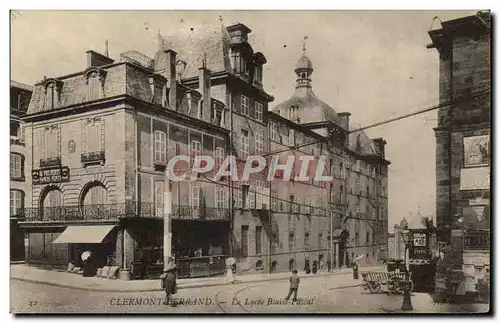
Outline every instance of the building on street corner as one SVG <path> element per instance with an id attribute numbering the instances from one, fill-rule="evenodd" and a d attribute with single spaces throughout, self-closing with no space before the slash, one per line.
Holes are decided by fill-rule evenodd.
<path id="1" fill-rule="evenodd" d="M 438 264 L 436 276 L 436 292 L 457 295 L 475 294 L 479 292 L 484 295 L 489 295 L 490 255 L 490 186 L 491 152 L 490 144 L 491 130 L 491 58 L 491 17 L 489 12 L 479 12 L 475 15 L 443 22 L 441 28 L 428 32 L 432 42 L 428 47 L 438 49 L 440 65 L 440 103 L 453 103 L 438 109 L 438 126 L 434 129 L 436 138 L 436 185 L 437 189 L 436 212 L 436 222 L 443 260 Z"/>
<path id="2" fill-rule="evenodd" d="M 24 117 L 26 145 L 25 204 L 20 225 L 26 232 L 25 257 L 28 264 L 53 268 L 65 268 L 71 260 L 80 267 L 82 251 L 92 250 L 98 268 L 109 265 L 120 267 L 120 278 L 158 275 L 163 270 L 164 192 L 170 189 L 172 204 L 172 252 L 179 266 L 179 276 L 183 278 L 224 274 L 226 257 L 235 257 L 239 272 L 274 272 L 313 267 L 314 262 L 328 263 L 329 267 L 350 266 L 357 257 L 362 264 L 374 264 L 387 256 L 388 162 L 385 158 L 385 141 L 381 138 L 371 139 L 364 132 L 349 128 L 349 112 L 339 113 L 314 95 L 311 83 L 312 63 L 305 54 L 299 58 L 295 71 L 297 78 L 294 96 L 270 111 L 268 106 L 275 98 L 264 89 L 263 72 L 267 60 L 264 54 L 253 49 L 248 41 L 249 27 L 239 23 L 228 27 L 222 24 L 197 26 L 158 36 L 158 48 L 153 58 L 135 50 L 122 53 L 115 59 L 92 50 L 87 51 L 87 65 L 69 75 L 45 77 L 34 86 L 32 99 Z M 172 157 L 188 154 L 189 160 L 177 164 L 178 175 L 188 173 L 193 166 L 196 156 L 210 155 L 219 166 L 226 156 L 236 156 L 238 173 L 249 156 L 280 156 L 280 164 L 285 164 L 289 156 L 309 156 L 316 166 L 325 161 L 324 175 L 333 176 L 333 181 L 315 181 L 314 171 L 307 181 L 294 180 L 300 170 L 297 165 L 291 165 L 292 181 L 287 181 L 279 174 L 269 181 L 265 170 L 254 175 L 247 181 L 230 181 L 226 176 L 217 181 L 214 170 L 187 181 L 167 181 L 165 173 Z"/>

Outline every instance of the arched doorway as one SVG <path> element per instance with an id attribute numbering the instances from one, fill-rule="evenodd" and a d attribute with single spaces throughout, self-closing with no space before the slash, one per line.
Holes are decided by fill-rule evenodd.
<path id="1" fill-rule="evenodd" d="M 113 213 L 108 202 L 108 194 L 107 190 L 103 184 L 99 182 L 95 181 L 90 183 L 86 185 L 82 191 L 82 195 L 80 203 L 83 216 L 85 220 L 105 219 L 109 219 Z"/>
<path id="2" fill-rule="evenodd" d="M 339 264 L 338 264 L 340 268 L 343 266 L 348 266 L 348 258 L 347 247 L 347 243 L 349 236 L 349 231 L 345 229 L 344 229 L 340 232 L 339 239 L 339 248 L 338 250 L 339 254 L 338 256 Z"/>
<path id="3" fill-rule="evenodd" d="M 54 186 L 51 186 L 46 188 L 44 192 L 42 192 L 40 204 L 41 208 L 41 220 L 64 220 L 62 217 L 64 216 L 63 209 L 63 198 L 62 193 L 60 189 Z"/>

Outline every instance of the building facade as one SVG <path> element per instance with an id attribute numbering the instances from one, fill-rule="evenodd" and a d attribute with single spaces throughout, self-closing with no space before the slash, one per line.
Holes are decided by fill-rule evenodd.
<path id="1" fill-rule="evenodd" d="M 22 221 L 24 207 L 26 203 L 25 197 L 31 186 L 26 179 L 26 174 L 30 172 L 26 167 L 26 158 L 29 156 L 25 141 L 24 129 L 21 117 L 26 114 L 33 90 L 31 86 L 19 82 L 11 81 L 10 86 L 10 244 L 11 248 L 10 253 L 10 257 L 11 261 L 20 261 L 24 260 L 24 232 L 19 226 L 19 221 Z"/>
<path id="2" fill-rule="evenodd" d="M 491 160 L 490 147 L 491 125 L 490 119 L 491 107 L 491 20 L 489 12 L 480 12 L 475 15 L 443 22 L 441 29 L 433 30 L 429 32 L 432 43 L 428 48 L 435 48 L 439 51 L 440 71 L 440 104 L 452 102 L 438 110 L 438 126 L 434 129 L 436 137 L 436 184 L 437 190 L 436 213 L 436 225 L 440 232 L 438 236 L 440 242 L 451 246 L 449 252 L 444 258 L 449 259 L 449 263 L 439 268 L 451 268 L 450 272 L 437 273 L 444 275 L 450 284 L 457 285 L 457 294 L 473 293 L 480 289 L 481 281 L 489 281 L 490 247 L 490 178 Z M 436 283 L 436 288 L 447 288 L 444 283 Z"/>
<path id="3" fill-rule="evenodd" d="M 148 272 L 162 269 L 164 194 L 168 184 L 172 201 L 172 251 L 179 263 L 182 277 L 204 276 L 222 272 L 218 264 L 228 256 L 236 257 L 238 272 L 300 270 L 316 261 L 329 261 L 330 266 L 349 265 L 356 255 L 366 254 L 366 262 L 373 262 L 381 245 L 387 244 L 386 232 L 379 236 L 349 224 L 361 220 L 376 228 L 387 223 L 386 199 L 377 200 L 388 180 L 382 140 L 359 139 L 365 143 L 352 151 L 349 147 L 348 113 L 338 115 L 324 103 L 317 107 L 332 117 L 300 123 L 277 110 L 269 111 L 268 104 L 275 99 L 263 89 L 263 66 L 268 62 L 263 54 L 254 50 L 248 41 L 249 28 L 241 23 L 227 27 L 206 25 L 177 31 L 171 35 L 158 35 L 158 49 L 153 59 L 136 51 L 122 53 L 117 61 L 93 51 L 87 51 L 87 67 L 83 71 L 55 78 L 46 78 L 37 84 L 25 120 L 29 125 L 26 129 L 27 146 L 31 151 L 27 164 L 31 172 L 25 178 L 33 187 L 26 195 L 28 207 L 22 225 L 27 232 L 26 255 L 28 263 L 63 267 L 71 260 L 78 262 L 82 250 L 93 249 L 100 266 L 110 264 L 118 266 L 125 279 L 138 261 L 149 266 Z M 214 179 L 215 172 L 203 174 L 191 181 L 165 182 L 166 166 L 172 157 L 188 154 L 189 162 L 177 163 L 177 172 L 188 172 L 196 155 L 211 155 L 218 167 L 227 155 L 236 156 L 239 175 L 245 160 L 252 155 L 267 156 L 280 155 L 280 163 L 292 154 L 298 156 L 310 155 L 316 164 L 322 155 L 327 160 L 324 175 L 334 175 L 332 183 L 319 182 L 281 181 L 279 176 L 268 182 L 266 168 L 246 182 Z M 349 192 L 348 173 L 366 171 L 366 191 L 372 200 L 385 206 L 352 214 L 346 212 L 357 203 L 347 205 Z M 311 99 L 310 75 L 313 69 L 308 59 L 301 58 L 297 67 L 297 87 Z M 361 236 L 368 237 L 363 245 L 353 243 L 356 230 L 363 230 Z M 316 142 L 302 148 L 301 143 Z M 291 173 L 298 171 L 295 164 Z M 362 200 L 362 193 L 355 198 Z"/>
<path id="4" fill-rule="evenodd" d="M 405 246 L 404 241 L 402 236 L 405 226 L 409 224 L 405 218 L 398 224 L 394 224 L 394 231 L 389 234 L 388 241 L 388 259 L 393 260 L 405 260 Z"/>
<path id="5" fill-rule="evenodd" d="M 362 131 L 350 128 L 349 112 L 338 113 L 329 105 L 318 98 L 312 90 L 313 64 L 304 53 L 297 62 L 295 70 L 296 76 L 296 86 L 292 97 L 274 107 L 272 112 L 298 125 L 303 129 L 307 129 L 325 137 L 330 144 L 320 151 L 329 159 L 330 174 L 334 180 L 324 187 L 328 214 L 332 217 L 330 227 L 327 234 L 327 240 L 333 242 L 327 244 L 327 250 L 321 250 L 329 253 L 333 266 L 350 266 L 355 259 L 364 264 L 375 264 L 380 260 L 387 258 L 387 210 L 388 202 L 387 195 L 388 179 L 387 168 L 389 163 L 385 158 L 385 141 L 381 138 L 371 139 Z M 324 228 L 328 227 L 328 219 L 319 219 L 310 231 L 312 236 L 322 236 Z M 314 196 L 315 192 L 306 190 L 300 190 L 303 194 L 299 199 L 308 199 Z M 300 249 L 290 242 L 289 252 L 297 253 Z M 289 240 L 300 232 L 292 233 L 294 229 L 289 229 Z M 331 132 L 341 135 L 337 140 L 330 137 Z M 280 186 L 286 191 L 288 186 L 297 184 L 291 183 Z"/>

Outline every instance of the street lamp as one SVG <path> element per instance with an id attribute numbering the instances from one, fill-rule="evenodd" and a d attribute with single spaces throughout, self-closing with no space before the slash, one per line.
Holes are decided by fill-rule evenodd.
<path id="1" fill-rule="evenodd" d="M 401 309 L 404 311 L 412 311 L 413 307 L 411 301 L 410 281 L 409 272 L 409 266 L 408 261 L 410 238 L 410 233 L 407 225 L 405 225 L 402 236 L 403 237 L 403 241 L 405 245 L 405 261 L 406 267 L 405 276 L 405 280 L 403 288 L 404 292 L 403 297 L 403 303 Z"/>

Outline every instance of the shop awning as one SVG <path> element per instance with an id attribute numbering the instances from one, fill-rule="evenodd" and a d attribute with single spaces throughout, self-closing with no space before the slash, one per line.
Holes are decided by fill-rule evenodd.
<path id="1" fill-rule="evenodd" d="M 115 226 L 113 225 L 90 225 L 88 226 L 68 226 L 62 234 L 55 240 L 51 243 L 57 244 L 66 243 L 102 243 L 103 241 Z"/>

